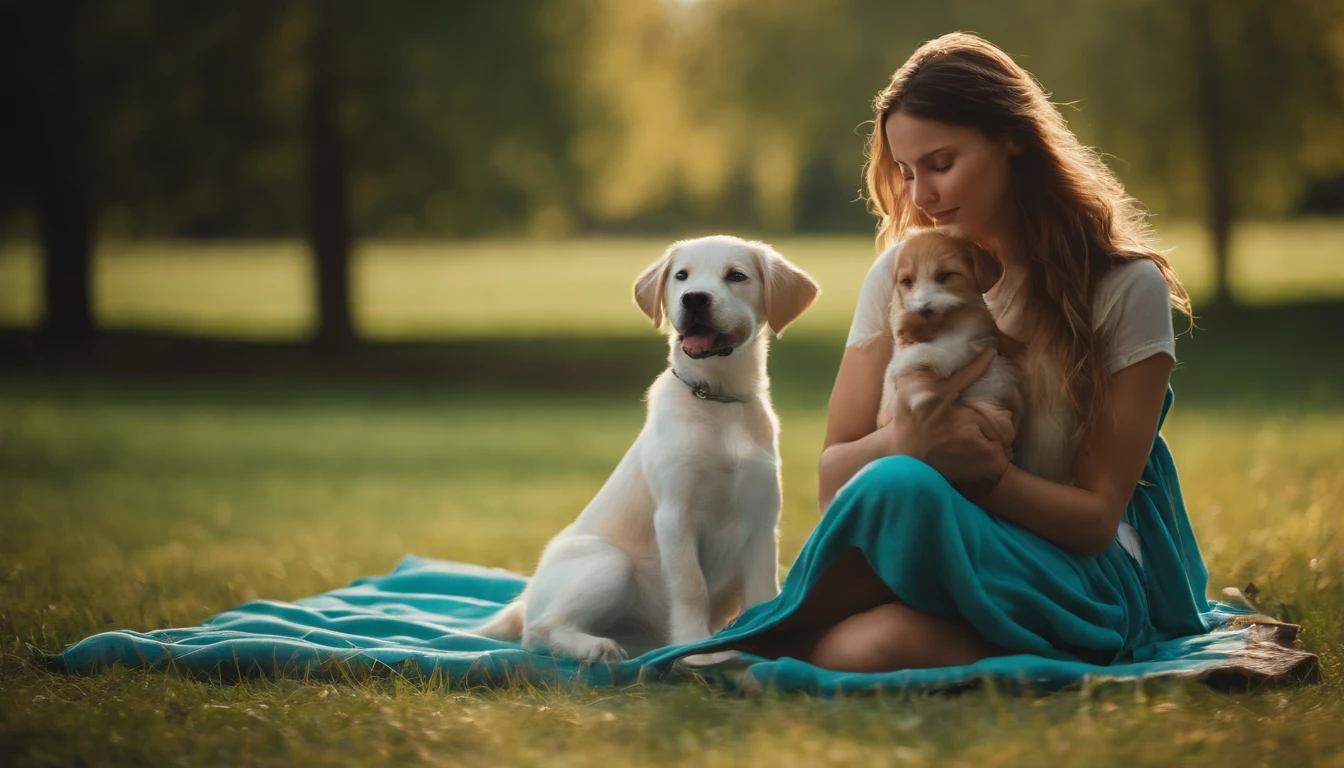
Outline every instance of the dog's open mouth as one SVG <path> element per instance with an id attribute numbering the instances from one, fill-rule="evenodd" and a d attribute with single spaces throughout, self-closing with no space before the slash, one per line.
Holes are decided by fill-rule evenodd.
<path id="1" fill-rule="evenodd" d="M 680 334 L 679 340 L 683 351 L 691 358 L 700 359 L 715 356 L 723 356 L 730 355 L 733 350 L 730 339 L 724 334 L 711 327 L 699 324 L 693 324 Z"/>

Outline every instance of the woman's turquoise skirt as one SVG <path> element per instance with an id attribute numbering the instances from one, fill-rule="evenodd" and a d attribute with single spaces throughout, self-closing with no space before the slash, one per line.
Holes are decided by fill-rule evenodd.
<path id="1" fill-rule="evenodd" d="M 1315 657 L 1293 649 L 1295 628 L 1246 621 L 1250 612 L 1206 600 L 1207 574 L 1183 504 L 1175 467 L 1165 442 L 1157 435 L 1124 519 L 1138 534 L 1138 558 L 1116 542 L 1096 557 L 1075 555 L 970 503 L 931 467 L 905 456 L 873 461 L 842 489 L 802 550 L 777 598 L 747 610 L 733 625 L 703 643 L 659 649 L 617 665 L 589 665 L 525 652 L 515 644 L 482 638 L 469 632 L 524 588 L 525 578 L 497 569 L 409 557 L 392 573 L 290 604 L 258 600 L 210 619 L 198 627 L 147 633 L 111 632 L 93 636 L 48 659 L 69 671 L 92 671 L 113 663 L 167 667 L 225 676 L 307 674 L 326 669 L 397 669 L 477 685 L 524 679 L 534 683 L 622 684 L 680 677 L 689 672 L 676 661 L 685 655 L 726 647 L 776 627 L 796 611 L 821 576 L 847 549 L 856 548 L 901 601 L 932 615 L 966 620 L 994 644 L 1013 653 L 964 666 L 876 673 L 838 673 L 792 659 L 765 660 L 747 655 L 733 675 L 703 673 L 726 684 L 828 693 L 869 689 L 957 686 L 980 678 L 1039 688 L 1058 688 L 1086 677 L 1133 678 L 1164 674 L 1251 679 L 1299 679 L 1316 671 Z M 1168 390 L 1163 419 L 1173 400 Z"/>

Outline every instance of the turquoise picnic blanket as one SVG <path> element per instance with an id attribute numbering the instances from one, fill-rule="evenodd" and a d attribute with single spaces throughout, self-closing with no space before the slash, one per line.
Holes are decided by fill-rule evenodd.
<path id="1" fill-rule="evenodd" d="M 796 660 L 740 656 L 731 674 L 702 673 L 727 685 L 833 694 L 883 688 L 942 688 L 988 678 L 1013 686 L 1055 690 L 1087 677 L 1134 678 L 1172 674 L 1197 677 L 1239 665 L 1238 659 L 1265 650 L 1250 627 L 1236 626 L 1250 612 L 1205 599 L 1207 575 L 1182 502 L 1174 465 L 1163 439 L 1156 437 L 1141 481 L 1124 518 L 1139 533 L 1142 563 L 1117 543 L 1096 557 L 1077 557 L 971 504 L 925 463 L 893 456 L 871 464 L 842 490 L 805 545 L 776 599 L 750 608 L 729 627 L 703 643 L 659 649 L 618 664 L 584 664 L 523 651 L 517 644 L 475 636 L 471 631 L 524 589 L 526 578 L 501 569 L 408 556 L 390 573 L 292 603 L 254 600 L 193 627 L 150 632 L 116 631 L 95 635 L 48 659 L 70 672 L 91 672 L 112 665 L 166 667 L 212 675 L 302 675 L 324 670 L 394 668 L 467 685 L 502 685 L 522 679 L 535 684 L 622 685 L 683 677 L 689 671 L 677 661 L 685 655 L 722 648 L 778 625 L 796 610 L 827 568 L 849 549 L 859 548 L 877 573 L 903 601 L 924 612 L 964 618 L 1000 646 L 1019 652 L 965 666 L 865 674 L 833 672 Z M 1315 662 L 1296 650 L 1295 673 Z"/>

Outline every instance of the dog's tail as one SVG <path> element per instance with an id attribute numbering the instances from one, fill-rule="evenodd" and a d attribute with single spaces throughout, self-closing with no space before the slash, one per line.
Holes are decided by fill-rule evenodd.
<path id="1" fill-rule="evenodd" d="M 472 631 L 476 634 L 495 639 L 508 640 L 519 640 L 523 634 L 525 603 L 521 600 L 513 600 L 483 625 Z"/>

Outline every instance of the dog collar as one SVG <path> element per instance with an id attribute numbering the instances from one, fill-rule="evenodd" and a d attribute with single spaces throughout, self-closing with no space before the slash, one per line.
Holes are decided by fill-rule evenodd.
<path id="1" fill-rule="evenodd" d="M 700 385 L 694 384 L 681 377 L 673 367 L 671 370 L 675 377 L 691 389 L 692 394 L 699 399 L 725 403 L 734 403 L 743 402 L 740 399 L 722 395 L 717 395 L 710 392 L 706 385 Z"/>

